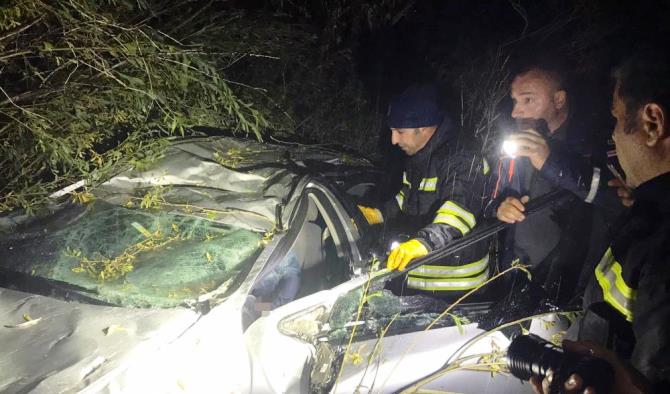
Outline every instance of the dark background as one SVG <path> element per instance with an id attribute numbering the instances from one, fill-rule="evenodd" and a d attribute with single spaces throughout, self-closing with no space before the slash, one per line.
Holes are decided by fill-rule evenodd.
<path id="1" fill-rule="evenodd" d="M 389 99 L 413 84 L 433 84 L 439 89 L 441 104 L 457 126 L 453 131 L 454 145 L 490 153 L 499 144 L 498 137 L 509 117 L 511 105 L 508 95 L 510 78 L 519 64 L 541 58 L 568 72 L 571 107 L 591 120 L 593 136 L 605 139 L 610 133 L 611 68 L 629 51 L 667 36 L 670 6 L 668 1 L 548 0 L 142 0 L 81 0 L 77 3 L 34 0 L 10 0 L 0 10 L 0 74 L 7 99 L 0 100 L 0 127 L 5 133 L 0 149 L 0 211 L 37 206 L 51 192 L 85 177 L 96 182 L 125 164 L 150 159 L 144 144 L 155 144 L 157 135 L 191 134 L 197 125 L 204 130 L 279 141 L 334 147 L 366 157 L 390 172 L 393 180 L 402 166 L 403 153 L 391 145 L 385 115 Z M 219 84 L 212 90 L 192 68 L 186 72 L 169 63 L 157 61 L 157 55 L 175 59 L 174 53 L 185 54 L 177 60 L 196 65 Z M 150 99 L 139 93 L 156 81 L 159 93 Z M 154 55 L 152 40 L 168 53 Z M 132 135 L 132 143 L 120 144 Z M 115 81 L 125 79 L 123 88 Z"/>
<path id="2" fill-rule="evenodd" d="M 599 117 L 604 128 L 609 128 L 610 70 L 625 53 L 667 33 L 669 2 L 655 1 L 507 1 L 503 0 L 481 1 L 451 0 L 354 2 L 350 1 L 259 1 L 221 2 L 231 7 L 241 7 L 250 12 L 280 15 L 288 22 L 305 24 L 318 36 L 318 55 L 325 64 L 329 58 L 346 55 L 349 67 L 341 67 L 337 78 L 358 80 L 361 84 L 363 97 L 369 105 L 368 110 L 382 117 L 389 98 L 415 83 L 433 83 L 439 87 L 444 107 L 458 120 L 464 111 L 461 98 L 486 87 L 481 85 L 479 78 L 491 69 L 492 59 L 509 57 L 497 78 L 508 84 L 510 74 L 519 63 L 539 58 L 554 59 L 569 75 L 569 87 L 574 106 Z M 382 118 L 376 131 L 381 139 L 377 146 L 378 152 L 368 146 L 353 147 L 358 151 L 374 157 L 394 152 L 387 140 L 388 135 Z M 472 136 L 479 113 L 469 114 L 461 124 L 465 135 L 482 142 L 481 136 Z M 329 136 L 298 128 L 298 132 L 307 140 L 330 142 Z M 506 99 L 492 104 L 503 116 L 509 113 L 511 102 Z M 487 98 L 486 92 L 480 92 L 478 105 L 484 105 Z M 354 133 L 371 131 L 349 130 Z"/>
<path id="3" fill-rule="evenodd" d="M 439 87 L 443 106 L 460 125 L 460 145 L 487 150 L 500 123 L 506 121 L 511 110 L 511 99 L 500 97 L 500 91 L 506 92 L 510 76 L 520 64 L 538 59 L 555 64 L 567 74 L 572 108 L 593 121 L 595 138 L 608 138 L 613 123 L 609 113 L 611 89 L 610 70 L 626 53 L 666 34 L 670 15 L 668 1 L 512 1 L 498 0 L 488 1 L 431 1 L 365 2 L 341 1 L 284 2 L 270 1 L 245 2 L 245 9 L 255 12 L 285 12 L 290 20 L 308 24 L 318 37 L 320 58 L 326 63 L 329 57 L 347 54 L 350 68 L 342 66 L 340 78 L 358 79 L 362 87 L 361 94 L 368 105 L 365 109 L 379 119 L 374 130 L 341 130 L 321 134 L 298 127 L 297 132 L 305 141 L 338 142 L 346 141 L 341 134 L 368 133 L 365 143 L 349 147 L 374 159 L 396 172 L 402 167 L 402 153 L 390 144 L 390 137 L 383 119 L 387 101 L 413 83 L 432 83 Z M 486 107 L 501 115 L 482 128 L 481 123 Z M 495 59 L 506 59 L 502 67 L 494 69 Z M 491 83 L 482 83 L 491 78 L 499 83 L 494 90 Z"/>

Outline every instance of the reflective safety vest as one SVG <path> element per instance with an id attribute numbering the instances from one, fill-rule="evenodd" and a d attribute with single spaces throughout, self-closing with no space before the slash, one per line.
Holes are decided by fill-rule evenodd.
<path id="1" fill-rule="evenodd" d="M 448 260 L 444 265 L 423 265 L 409 272 L 407 280 L 407 286 L 414 289 L 432 291 L 465 291 L 473 289 L 486 281 L 489 277 L 489 257 L 487 252 L 482 258 L 470 263 L 461 262 L 457 265 L 450 265 Z M 476 222 L 475 216 L 469 211 L 453 201 L 449 200 L 441 205 L 432 223 L 448 225 L 458 230 L 464 236 L 474 229 Z"/>
<path id="2" fill-rule="evenodd" d="M 489 261 L 488 250 L 482 250 L 480 254 L 472 253 L 482 247 L 471 250 L 459 259 L 447 259 L 443 265 L 424 265 L 409 272 L 407 279 L 407 287 L 418 290 L 435 291 L 465 291 L 473 289 L 486 281 L 489 277 Z M 432 223 L 447 226 L 457 231 L 459 236 L 464 236 L 474 229 L 477 222 L 474 214 L 456 201 L 446 200 L 439 206 L 432 219 Z M 441 181 L 439 177 L 421 178 L 416 190 L 423 194 L 419 197 L 424 199 L 425 206 L 433 205 L 426 202 L 439 197 L 436 192 Z M 414 191 L 410 182 L 407 178 L 407 173 L 403 171 L 402 188 L 395 197 L 399 210 L 404 212 L 405 204 L 405 199 L 408 194 Z M 482 172 L 486 175 L 490 171 L 487 161 L 483 160 Z M 473 259 L 468 261 L 468 257 Z"/>
<path id="3" fill-rule="evenodd" d="M 611 306 L 623 315 L 627 321 L 632 322 L 633 318 L 632 304 L 635 300 L 636 294 L 636 290 L 627 285 L 622 275 L 622 266 L 615 258 L 611 249 L 612 248 L 608 248 L 595 269 L 595 276 L 599 285 L 602 290 L 604 300 Z"/>
<path id="4" fill-rule="evenodd" d="M 384 219 L 421 242 L 431 251 L 445 247 L 453 240 L 463 237 L 473 230 L 476 224 L 476 219 L 481 213 L 486 187 L 491 169 L 486 159 L 478 153 L 453 148 L 446 142 L 448 124 L 438 126 L 438 130 L 422 150 L 408 158 L 402 178 L 402 186 L 393 199 L 387 201 L 382 210 Z M 488 279 L 488 258 L 489 240 L 482 240 L 431 266 L 423 266 L 409 272 L 405 286 L 418 290 L 439 291 L 459 291 L 471 289 Z"/>
<path id="5" fill-rule="evenodd" d="M 489 257 L 488 253 L 484 258 L 472 263 L 458 266 L 440 265 L 423 265 L 409 272 L 407 280 L 407 287 L 419 290 L 438 291 L 464 291 L 473 289 L 486 281 L 489 277 Z"/>

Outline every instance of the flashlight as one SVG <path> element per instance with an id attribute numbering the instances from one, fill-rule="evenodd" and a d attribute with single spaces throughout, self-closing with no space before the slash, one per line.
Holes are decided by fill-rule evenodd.
<path id="1" fill-rule="evenodd" d="M 395 250 L 394 249 L 398 247 L 399 247 L 400 243 L 398 241 L 394 241 L 390 244 L 389 251 Z"/>
<path id="2" fill-rule="evenodd" d="M 551 369 L 554 373 L 548 390 L 551 394 L 564 392 L 560 385 L 574 373 L 581 376 L 584 387 L 590 386 L 594 387 L 597 393 L 610 393 L 614 372 L 610 364 L 602 359 L 570 352 L 566 352 L 560 348 L 534 334 L 516 336 L 508 347 L 506 359 L 509 370 L 512 375 L 523 380 L 527 380 L 534 376 L 541 378 L 545 378 Z"/>
<path id="3" fill-rule="evenodd" d="M 409 240 L 410 239 L 409 235 L 405 234 L 396 234 L 388 241 L 387 246 L 386 255 L 390 254 L 392 250 L 393 250 L 400 246 L 401 243 Z"/>
<path id="4" fill-rule="evenodd" d="M 511 158 L 515 158 L 516 154 L 518 151 L 518 145 L 516 142 L 509 140 L 504 140 L 502 146 L 502 150 L 505 154 Z"/>

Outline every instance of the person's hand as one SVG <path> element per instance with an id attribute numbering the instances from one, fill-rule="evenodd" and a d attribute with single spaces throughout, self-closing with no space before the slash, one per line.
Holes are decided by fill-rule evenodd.
<path id="1" fill-rule="evenodd" d="M 367 222 L 371 225 L 378 224 L 383 222 L 383 216 L 380 210 L 376 208 L 367 207 L 359 205 L 356 205 L 361 212 L 365 218 Z"/>
<path id="2" fill-rule="evenodd" d="M 632 190 L 621 180 L 617 178 L 608 181 L 608 186 L 615 188 L 620 199 L 623 205 L 627 207 L 631 207 L 634 203 L 634 199 Z"/>
<path id="3" fill-rule="evenodd" d="M 517 148 L 514 156 L 527 157 L 530 159 L 531 163 L 535 169 L 540 170 L 546 161 L 550 154 L 550 149 L 545 138 L 538 132 L 532 129 L 526 129 L 524 131 L 510 135 L 506 140 L 516 144 Z"/>
<path id="4" fill-rule="evenodd" d="M 615 353 L 596 343 L 589 341 L 582 341 L 576 342 L 568 340 L 564 340 L 562 346 L 566 351 L 604 359 L 612 366 L 614 374 L 614 383 L 612 381 L 611 394 L 641 394 L 649 392 L 649 383 L 640 373 L 620 360 Z M 572 374 L 563 384 L 563 393 L 570 394 L 605 394 L 603 393 L 597 393 L 592 386 L 584 387 L 582 378 L 577 374 Z M 551 380 L 554 376 L 550 373 L 545 379 L 541 380 L 536 377 L 531 378 L 530 382 L 535 392 L 539 394 L 548 394 Z"/>
<path id="5" fill-rule="evenodd" d="M 392 250 L 387 260 L 387 269 L 392 270 L 396 269 L 399 271 L 403 271 L 409 262 L 414 259 L 428 254 L 428 251 L 424 245 L 419 241 L 415 239 L 412 239 L 401 244 Z"/>
<path id="6" fill-rule="evenodd" d="M 507 197 L 500 205 L 497 210 L 497 218 L 501 221 L 508 223 L 514 223 L 522 221 L 525 219 L 525 215 L 523 213 L 525 210 L 524 204 L 526 204 L 529 200 L 529 196 L 524 196 L 520 199 L 513 197 Z"/>

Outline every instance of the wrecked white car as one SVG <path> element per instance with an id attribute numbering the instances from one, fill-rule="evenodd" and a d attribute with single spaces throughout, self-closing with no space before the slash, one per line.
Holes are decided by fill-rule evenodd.
<path id="1" fill-rule="evenodd" d="M 359 233 L 334 191 L 357 193 L 372 185 L 365 183 L 370 166 L 360 160 L 323 150 L 267 145 L 224 137 L 192 139 L 174 142 L 162 159 L 146 171 L 129 170 L 116 176 L 87 195 L 85 204 L 71 202 L 69 196 L 34 216 L 12 214 L 1 218 L 0 309 L 2 320 L 0 339 L 3 345 L 0 378 L 0 392 L 120 391 L 125 392 L 208 392 L 224 388 L 228 393 L 253 391 L 251 362 L 243 340 L 244 331 L 263 311 L 273 308 L 273 294 L 284 291 L 282 303 L 342 283 L 364 262 L 357 245 Z M 338 173 L 337 187 L 327 185 L 332 173 Z M 299 284 L 284 290 L 287 275 Z M 319 173 L 322 182 L 309 175 Z"/>
<path id="2" fill-rule="evenodd" d="M 494 371 L 498 358 L 510 339 L 501 330 L 487 335 L 476 323 L 490 312 L 492 302 L 464 303 L 444 314 L 448 304 L 428 297 L 397 297 L 384 288 L 384 270 L 374 272 L 368 241 L 372 236 L 351 199 L 370 191 L 378 174 L 364 161 L 322 149 L 257 143 L 225 137 L 176 140 L 160 160 L 146 170 L 129 169 L 81 196 L 76 204 L 66 195 L 32 217 L 17 213 L 0 217 L 0 341 L 4 346 L 0 365 L 0 392 L 43 393 L 68 392 L 179 393 L 394 392 L 415 387 L 464 392 L 531 392 L 528 384 Z M 548 337 L 561 328 L 554 312 L 536 317 L 529 328 Z M 487 356 L 490 368 L 479 368 Z"/>

